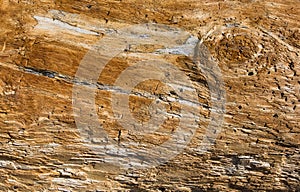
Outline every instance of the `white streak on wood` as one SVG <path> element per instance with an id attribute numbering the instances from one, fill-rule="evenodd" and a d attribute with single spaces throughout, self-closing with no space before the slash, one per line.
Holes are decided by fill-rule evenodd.
<path id="1" fill-rule="evenodd" d="M 34 27 L 36 28 L 34 29 L 40 29 L 52 31 L 57 30 L 66 30 L 72 32 L 89 35 L 97 35 L 98 37 L 98 33 L 84 29 L 70 25 L 70 24 L 57 20 L 50 18 L 39 16 L 34 16 L 34 18 L 38 21 L 38 25 Z"/>

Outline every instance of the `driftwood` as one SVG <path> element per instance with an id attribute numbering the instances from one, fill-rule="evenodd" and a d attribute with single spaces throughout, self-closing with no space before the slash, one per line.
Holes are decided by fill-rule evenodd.
<path id="1" fill-rule="evenodd" d="M 300 77 L 300 4 L 298 0 L 257 1 L 253 0 L 225 1 L 170 1 L 124 1 L 120 0 L 78 1 L 61 0 L 57 1 L 1 0 L 0 5 L 0 101 L 0 191 L 210 191 L 300 191 Z"/>

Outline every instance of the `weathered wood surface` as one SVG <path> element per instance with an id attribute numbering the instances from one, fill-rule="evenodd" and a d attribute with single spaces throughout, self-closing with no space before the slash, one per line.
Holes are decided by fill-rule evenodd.
<path id="1" fill-rule="evenodd" d="M 158 1 L 128 1 L 106 0 L 92 1 L 44 0 L 39 2 L 28 0 L 2 0 L 0 6 L 0 150 L 0 191 L 113 191 L 118 190 L 185 191 L 300 191 L 300 77 L 300 2 L 296 0 L 258 0 L 221 1 L 214 0 L 200 1 L 183 0 L 179 1 L 164 0 Z M 155 167 L 139 170 L 129 170 L 104 160 L 105 154 L 83 144 L 83 137 L 75 123 L 72 101 L 72 88 L 76 72 L 80 63 L 92 45 L 114 31 L 140 23 L 157 23 L 179 28 L 202 40 L 221 70 L 226 92 L 226 111 L 221 131 L 218 135 L 214 144 L 204 153 L 199 153 L 198 146 L 210 121 L 212 102 L 205 76 L 186 55 L 173 53 L 162 55 L 163 59 L 173 63 L 190 78 L 199 95 L 200 113 L 203 118 L 194 137 L 182 153 L 165 163 Z M 139 135 L 132 133 L 119 125 L 113 115 L 111 104 L 111 92 L 118 92 L 112 88 L 115 81 L 122 71 L 143 58 L 154 58 L 153 51 L 165 49 L 159 44 L 148 46 L 133 46 L 112 60 L 99 79 L 96 100 L 98 119 L 117 146 L 127 142 L 137 143 L 146 147 L 159 145 L 168 139 L 178 124 L 178 119 L 168 119 L 163 127 L 164 135 L 154 134 Z M 147 107 L 150 103 L 148 99 L 137 94 L 130 96 L 130 107 L 134 117 L 142 121 L 149 119 Z M 163 101 L 169 103 L 164 98 L 171 90 L 156 81 L 152 80 L 139 84 L 136 88 L 137 92 L 144 90 L 155 95 L 160 95 Z M 168 112 L 180 112 L 180 107 L 170 101 Z"/>

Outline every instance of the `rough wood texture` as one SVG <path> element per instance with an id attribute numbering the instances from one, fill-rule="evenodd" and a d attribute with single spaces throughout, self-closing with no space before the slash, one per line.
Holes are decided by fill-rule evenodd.
<path id="1" fill-rule="evenodd" d="M 300 58 L 300 2 L 296 0 L 252 0 L 220 1 L 216 0 L 198 1 L 187 0 L 133 1 L 102 0 L 94 1 L 44 0 L 39 2 L 28 0 L 1 0 L 0 5 L 0 99 L 0 191 L 103 191 L 107 190 L 162 191 L 300 191 L 300 184 Z M 165 60 L 173 63 L 190 78 L 199 95 L 200 113 L 204 120 L 199 123 L 199 128 L 190 143 L 182 153 L 165 163 L 152 168 L 133 170 L 119 167 L 104 160 L 102 154 L 83 144 L 83 137 L 75 123 L 72 102 L 72 88 L 76 72 L 80 63 L 92 45 L 113 31 L 136 24 L 149 22 L 162 24 L 183 29 L 202 41 L 221 70 L 226 92 L 226 111 L 222 128 L 213 146 L 205 153 L 198 153 L 197 146 L 201 142 L 211 114 L 211 98 L 205 76 L 186 55 L 169 53 L 162 56 Z M 99 120 L 110 137 L 115 139 L 116 145 L 128 142 L 134 142 L 146 147 L 159 145 L 167 140 L 178 123 L 178 119 L 168 119 L 162 129 L 165 134 L 154 134 L 140 135 L 131 133 L 119 125 L 114 118 L 110 102 L 112 93 L 118 91 L 113 89 L 114 82 L 123 70 L 144 58 L 152 57 L 155 50 L 161 50 L 166 48 L 158 44 L 149 46 L 132 46 L 112 60 L 99 79 L 96 100 L 97 111 Z M 151 100 L 134 93 L 130 98 L 130 109 L 134 117 L 144 122 L 150 118 L 147 108 Z M 135 92 L 148 92 L 154 95 L 160 95 L 163 101 L 169 103 L 165 96 L 173 91 L 153 79 L 137 85 Z M 167 109 L 168 113 L 180 113 L 180 107 L 170 101 Z"/>

